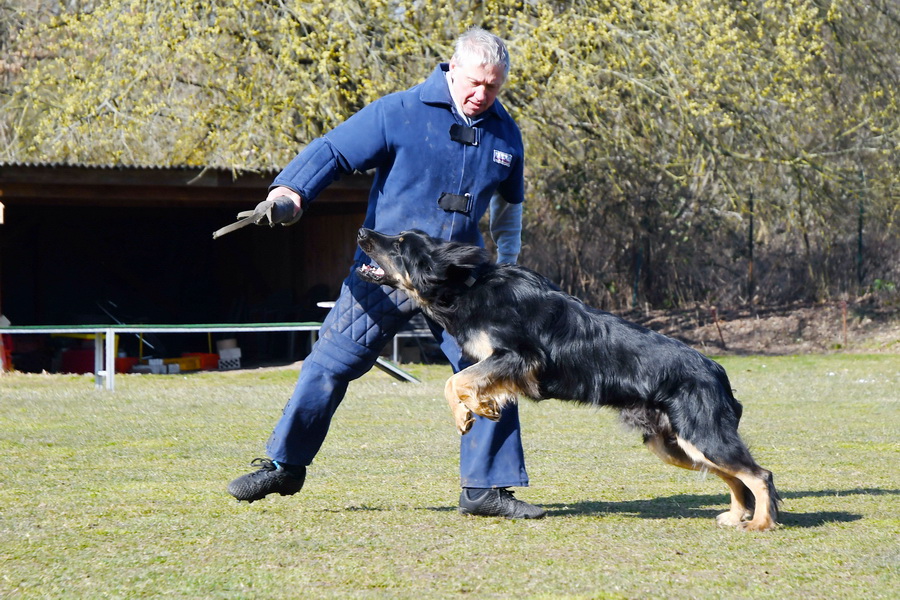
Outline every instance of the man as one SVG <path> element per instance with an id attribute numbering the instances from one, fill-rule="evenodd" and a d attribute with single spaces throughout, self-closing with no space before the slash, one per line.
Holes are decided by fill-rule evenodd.
<path id="1" fill-rule="evenodd" d="M 341 174 L 376 169 L 364 226 L 389 235 L 416 228 L 436 237 L 483 245 L 477 222 L 491 205 L 491 231 L 498 245 L 500 261 L 515 262 L 520 248 L 521 204 L 524 200 L 523 147 L 518 127 L 496 98 L 509 73 L 509 54 L 501 39 L 476 27 L 459 37 L 450 64 L 440 64 L 426 81 L 406 91 L 387 95 L 362 109 L 326 135 L 311 142 L 275 179 L 268 196 L 255 210 L 256 224 L 295 224 L 308 203 Z M 350 382 L 370 369 L 384 346 L 418 309 L 403 293 L 363 282 L 356 275 L 356 268 L 370 259 L 357 250 L 354 264 L 309 356 L 305 360 L 295 389 L 267 445 L 268 459 L 254 460 L 259 469 L 233 480 L 227 490 L 239 500 L 253 502 L 271 493 L 289 495 L 301 490 L 308 467 L 324 441 L 332 417 Z M 516 408 L 512 406 L 497 423 L 480 418 L 461 442 L 460 472 L 462 488 L 458 510 L 465 514 L 519 518 L 541 518 L 544 510 L 515 498 L 507 488 L 528 485 Z M 443 351 L 456 371 L 467 366 L 454 339 L 434 323 L 429 323 Z"/>

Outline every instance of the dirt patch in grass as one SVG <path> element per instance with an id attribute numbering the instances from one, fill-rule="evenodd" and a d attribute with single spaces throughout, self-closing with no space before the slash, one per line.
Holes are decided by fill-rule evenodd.
<path id="1" fill-rule="evenodd" d="M 721 355 L 763 354 L 776 355 L 841 352 L 866 353 L 900 353 L 900 307 L 881 305 L 868 297 L 844 305 L 840 302 L 817 304 L 797 304 L 770 307 L 750 306 L 731 308 L 717 308 L 699 305 L 693 308 L 675 311 L 632 311 L 621 316 L 666 335 L 679 339 L 705 353 Z"/>

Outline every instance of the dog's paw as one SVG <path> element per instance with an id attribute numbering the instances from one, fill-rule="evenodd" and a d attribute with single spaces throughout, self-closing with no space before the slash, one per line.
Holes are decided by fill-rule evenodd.
<path id="1" fill-rule="evenodd" d="M 734 528 L 743 531 L 759 532 L 772 530 L 777 527 L 777 523 L 771 519 L 755 519 L 747 520 L 750 516 L 749 510 L 739 515 L 729 511 L 718 515 L 716 520 L 719 527 Z"/>
<path id="2" fill-rule="evenodd" d="M 738 526 L 739 530 L 754 532 L 761 532 L 770 531 L 776 529 L 778 525 L 773 519 L 762 519 L 760 520 L 753 520 L 741 522 Z"/>
<path id="3" fill-rule="evenodd" d="M 464 404 L 460 403 L 453 410 L 456 427 L 459 434 L 464 435 L 470 430 L 475 421 L 472 413 Z"/>
<path id="4" fill-rule="evenodd" d="M 498 403 L 494 398 L 481 400 L 474 409 L 474 412 L 479 415 L 493 421 L 499 421 L 501 414 L 501 409 Z"/>
<path id="5" fill-rule="evenodd" d="M 716 522 L 719 527 L 728 528 L 740 528 L 743 526 L 744 522 L 741 514 L 737 514 L 731 511 L 727 511 L 717 515 Z"/>

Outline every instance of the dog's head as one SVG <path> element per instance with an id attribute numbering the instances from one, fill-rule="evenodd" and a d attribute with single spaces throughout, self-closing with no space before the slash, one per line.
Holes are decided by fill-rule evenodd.
<path id="1" fill-rule="evenodd" d="M 361 266 L 356 273 L 365 281 L 402 290 L 422 304 L 427 304 L 455 289 L 461 289 L 471 284 L 470 279 L 480 266 L 491 262 L 485 249 L 455 242 L 449 242 L 434 238 L 418 230 L 406 231 L 394 236 L 386 235 L 362 227 L 358 234 L 358 245 L 377 264 Z"/>

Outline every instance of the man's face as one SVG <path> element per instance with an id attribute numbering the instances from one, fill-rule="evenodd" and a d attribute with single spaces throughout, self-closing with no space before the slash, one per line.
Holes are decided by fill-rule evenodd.
<path id="1" fill-rule="evenodd" d="M 492 105 L 505 80 L 503 68 L 484 65 L 474 65 L 458 64 L 452 61 L 450 62 L 451 92 L 455 100 L 460 104 L 465 115 L 470 118 L 480 115 Z"/>

